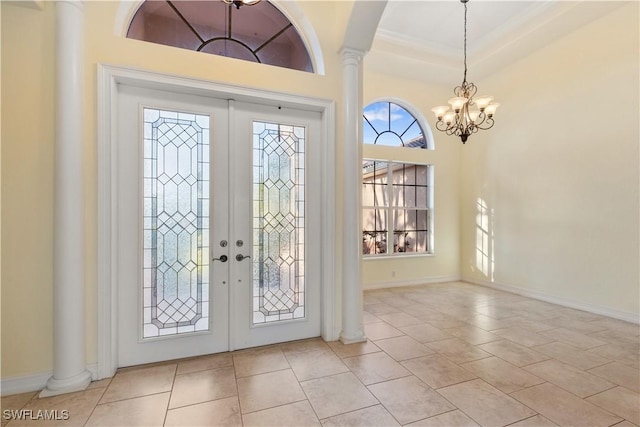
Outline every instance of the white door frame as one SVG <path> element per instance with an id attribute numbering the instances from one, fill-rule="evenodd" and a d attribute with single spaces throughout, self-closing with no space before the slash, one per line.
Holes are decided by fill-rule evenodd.
<path id="1" fill-rule="evenodd" d="M 117 283 L 117 250 L 116 231 L 118 227 L 117 212 L 117 193 L 118 165 L 116 153 L 118 84 L 124 84 L 190 94 L 236 100 L 258 104 L 272 105 L 320 112 L 322 132 L 321 141 L 321 179 L 322 183 L 321 246 L 321 336 L 326 341 L 337 340 L 339 333 L 339 326 L 335 320 L 335 309 L 337 305 L 335 267 L 335 166 L 335 102 L 330 100 L 235 86 L 214 82 L 108 65 L 98 64 L 98 252 L 98 331 L 97 380 L 113 376 L 118 366 L 118 352 Z"/>

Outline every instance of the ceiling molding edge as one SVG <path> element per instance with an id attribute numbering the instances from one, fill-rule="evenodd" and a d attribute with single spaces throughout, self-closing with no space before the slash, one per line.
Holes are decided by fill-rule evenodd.
<path id="1" fill-rule="evenodd" d="M 43 10 L 44 8 L 45 0 L 2 0 L 2 3 L 9 4 L 22 7 L 38 10 Z"/>
<path id="2" fill-rule="evenodd" d="M 520 14 L 512 25 L 490 37 L 489 41 L 482 43 L 480 47 L 472 50 L 468 49 L 469 68 L 473 68 L 475 78 L 482 78 L 511 63 L 515 62 L 564 36 L 628 3 L 624 1 L 616 1 L 600 2 L 582 1 L 580 2 L 545 2 L 533 12 Z M 376 34 L 371 51 L 368 56 L 376 56 L 370 61 L 374 66 L 383 64 L 382 57 L 388 57 L 405 67 L 420 68 L 427 74 L 433 74 L 426 69 L 435 67 L 443 70 L 455 70 L 461 67 L 462 59 L 462 48 L 458 51 L 443 48 L 434 43 L 419 43 L 414 38 L 400 36 L 387 30 L 379 30 Z M 411 70 L 407 74 L 415 76 L 417 70 Z M 580 7 L 579 13 L 573 13 Z"/>

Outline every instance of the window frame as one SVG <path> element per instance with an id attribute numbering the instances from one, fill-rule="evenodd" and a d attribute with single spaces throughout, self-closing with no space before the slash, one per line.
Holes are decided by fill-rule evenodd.
<path id="1" fill-rule="evenodd" d="M 363 165 L 368 162 L 385 163 L 384 169 L 386 176 L 386 180 L 384 184 L 384 199 L 386 203 L 382 205 L 372 204 L 362 203 L 361 209 L 363 218 L 366 210 L 382 211 L 386 219 L 382 230 L 366 230 L 363 223 L 362 230 L 362 255 L 364 259 L 372 259 L 406 257 L 433 256 L 433 186 L 434 164 L 421 162 L 409 162 L 390 159 L 372 158 L 363 158 Z M 425 225 L 427 230 L 411 230 L 415 232 L 426 232 L 426 251 L 396 251 L 396 234 L 401 233 L 394 225 L 397 217 L 397 213 L 402 211 L 416 211 L 416 216 L 419 211 L 426 212 Z M 394 196 L 394 190 L 398 185 L 394 183 L 393 174 L 400 169 L 404 170 L 407 166 L 412 167 L 425 166 L 425 184 L 401 185 L 405 187 L 413 186 L 417 188 L 422 186 L 426 187 L 425 202 L 424 206 L 418 206 L 418 200 L 417 196 L 413 207 L 405 204 L 399 204 Z M 385 251 L 378 253 L 365 253 L 365 234 L 372 233 L 384 233 L 386 245 Z M 363 191 L 366 177 L 363 166 L 363 177 L 362 181 Z M 378 242 L 376 237 L 373 242 Z"/>
<path id="2" fill-rule="evenodd" d="M 430 154 L 434 149 L 434 141 L 430 126 L 422 114 L 414 107 L 405 101 L 397 98 L 387 97 L 373 100 L 362 109 L 362 124 L 366 127 L 368 119 L 364 115 L 368 108 L 378 103 L 388 103 L 390 121 L 392 104 L 396 104 L 414 119 L 422 132 L 425 143 L 421 146 L 405 146 L 406 141 L 402 140 L 402 145 L 394 146 L 380 146 L 374 143 L 362 141 L 363 149 L 363 161 L 361 165 L 361 201 L 360 206 L 362 242 L 361 255 L 364 260 L 397 258 L 428 257 L 434 255 L 434 228 L 435 224 L 434 205 L 434 189 L 435 165 Z M 392 199 L 394 185 L 391 178 L 393 170 L 387 170 L 386 197 L 388 201 L 388 206 L 364 205 L 365 172 L 364 167 L 366 162 L 382 162 L 392 165 L 426 166 L 426 198 L 424 206 L 395 205 L 396 201 Z M 427 211 L 426 222 L 426 250 L 421 252 L 393 252 L 396 246 L 395 241 L 394 221 L 396 212 L 409 210 Z M 386 246 L 385 252 L 379 253 L 365 253 L 365 242 L 366 234 L 372 232 L 376 233 L 378 229 L 366 230 L 364 225 L 365 211 L 375 209 L 386 212 L 385 230 Z M 378 241 L 374 233 L 374 242 Z M 386 126 L 391 129 L 391 122 Z"/>

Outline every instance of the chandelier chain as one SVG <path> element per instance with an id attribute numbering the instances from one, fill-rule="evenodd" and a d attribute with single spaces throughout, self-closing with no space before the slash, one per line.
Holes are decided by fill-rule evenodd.
<path id="1" fill-rule="evenodd" d="M 464 4 L 464 75 L 463 82 L 466 82 L 467 74 L 467 5 L 465 1 Z"/>

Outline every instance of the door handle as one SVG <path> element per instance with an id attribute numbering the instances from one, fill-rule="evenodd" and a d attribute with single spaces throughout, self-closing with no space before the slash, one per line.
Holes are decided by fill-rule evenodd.
<path id="1" fill-rule="evenodd" d="M 245 259 L 246 258 L 250 258 L 250 256 L 246 256 L 241 254 L 237 254 L 236 257 L 235 257 L 237 261 L 241 261 Z"/>
<path id="2" fill-rule="evenodd" d="M 223 262 L 223 263 L 227 261 L 228 259 L 227 255 L 222 255 L 218 258 L 213 258 L 213 261 L 217 260 Z"/>

